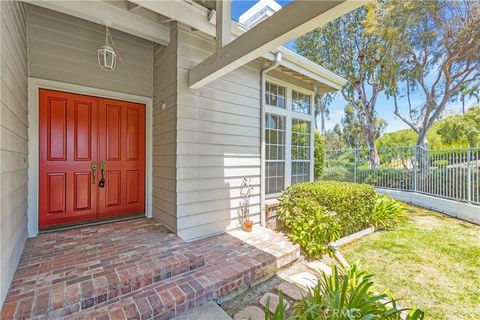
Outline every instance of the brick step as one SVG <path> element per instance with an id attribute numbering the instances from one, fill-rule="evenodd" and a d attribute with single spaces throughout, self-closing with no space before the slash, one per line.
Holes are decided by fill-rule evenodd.
<path id="1" fill-rule="evenodd" d="M 131 293 L 110 301 L 100 304 L 82 312 L 72 314 L 66 318 L 70 320 L 91 319 L 105 320 L 112 319 L 171 319 L 215 299 L 220 298 L 242 286 L 251 284 L 256 280 L 274 271 L 276 262 L 272 257 L 267 258 L 262 262 L 248 256 L 239 256 L 222 265 L 205 266 L 196 270 L 192 271 L 190 275 L 180 275 L 157 284 L 153 284 Z"/>
<path id="2" fill-rule="evenodd" d="M 6 299 L 1 318 L 12 318 L 7 314 L 9 309 L 13 311 L 16 318 L 30 318 L 39 315 L 47 315 L 51 318 L 57 318 L 87 309 L 99 304 L 127 295 L 144 287 L 159 283 L 164 280 L 184 274 L 203 266 L 205 262 L 203 256 L 190 253 L 186 249 L 160 257 L 151 257 L 111 268 L 107 268 L 100 272 L 93 273 L 86 270 L 82 273 L 82 269 L 70 270 L 70 275 L 50 281 L 44 278 L 39 278 L 35 281 L 31 280 L 29 285 L 24 284 L 17 294 L 10 294 Z M 15 305 L 22 300 L 21 311 Z M 31 297 L 30 302 L 25 303 L 27 297 Z"/>

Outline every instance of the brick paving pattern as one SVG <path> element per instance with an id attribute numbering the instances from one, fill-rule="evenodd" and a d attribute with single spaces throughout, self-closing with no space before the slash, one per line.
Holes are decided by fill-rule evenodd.
<path id="1" fill-rule="evenodd" d="M 257 233 L 249 234 L 234 232 L 187 243 L 150 218 L 132 220 L 45 234 L 27 240 L 24 251 L 2 310 L 1 319 L 10 319 L 169 319 L 226 294 L 263 276 L 272 273 L 279 267 L 295 260 L 299 254 L 298 246 L 291 244 L 280 234 L 255 226 Z"/>

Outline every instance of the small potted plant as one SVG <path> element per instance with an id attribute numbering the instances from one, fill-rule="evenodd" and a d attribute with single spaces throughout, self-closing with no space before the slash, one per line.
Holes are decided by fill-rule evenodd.
<path id="1" fill-rule="evenodd" d="M 242 199 L 241 205 L 241 209 L 242 229 L 246 232 L 251 232 L 252 230 L 253 225 L 253 221 L 249 220 L 249 203 L 250 199 L 251 191 L 253 188 L 251 185 L 250 180 L 247 180 L 247 178 L 244 178 L 241 185 L 240 195 Z"/>

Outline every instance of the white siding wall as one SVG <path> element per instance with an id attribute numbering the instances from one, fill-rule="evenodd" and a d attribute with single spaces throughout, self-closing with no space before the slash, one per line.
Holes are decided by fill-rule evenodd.
<path id="1" fill-rule="evenodd" d="M 1 13 L 1 45 L 0 54 L 1 58 L 0 125 L 0 197 L 1 201 L 0 214 L 0 306 L 2 305 L 6 295 L 24 245 L 27 233 L 27 160 L 28 150 L 27 146 L 28 136 L 27 95 L 27 51 L 26 28 L 26 12 L 24 4 L 20 2 L 0 1 Z"/>
<path id="2" fill-rule="evenodd" d="M 177 33 L 176 24 L 171 24 L 171 41 L 168 47 L 156 46 L 154 56 L 154 64 L 153 89 L 154 93 L 153 116 L 153 214 L 154 218 L 164 224 L 173 231 L 176 231 L 177 226 L 176 213 L 176 127 L 177 105 Z M 165 109 L 161 108 L 165 102 Z"/>
<path id="3" fill-rule="evenodd" d="M 187 87 L 188 70 L 209 56 L 214 51 L 214 43 L 194 33 L 179 29 L 178 46 L 178 61 L 177 152 L 177 224 L 178 234 L 185 239 L 192 239 L 226 231 L 239 226 L 240 187 L 243 177 L 250 178 L 254 188 L 251 198 L 251 210 L 252 218 L 255 222 L 259 222 L 260 142 L 260 87 L 259 78 L 260 66 L 257 62 L 249 64 L 238 69 L 198 90 L 192 90 Z"/>
<path id="4" fill-rule="evenodd" d="M 116 69 L 112 71 L 101 70 L 98 65 L 96 49 L 105 42 L 105 27 L 85 20 L 32 5 L 28 5 L 28 24 L 30 76 L 120 92 L 148 96 L 152 96 L 153 48 L 152 42 L 115 30 L 111 30 L 112 37 L 126 66 L 118 59 Z M 126 70 L 130 73 L 134 80 L 131 80 Z"/>

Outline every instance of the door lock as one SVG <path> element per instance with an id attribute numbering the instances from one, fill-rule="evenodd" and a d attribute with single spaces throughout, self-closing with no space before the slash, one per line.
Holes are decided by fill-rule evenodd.
<path id="1" fill-rule="evenodd" d="M 106 164 L 105 160 L 102 160 L 100 163 L 101 174 L 101 178 L 99 182 L 99 186 L 100 188 L 104 188 L 105 184 L 104 171 L 105 173 Z"/>
<path id="2" fill-rule="evenodd" d="M 91 163 L 92 177 L 92 184 L 96 184 L 97 165 L 97 163 L 94 159 Z"/>

